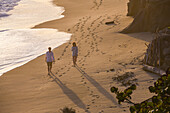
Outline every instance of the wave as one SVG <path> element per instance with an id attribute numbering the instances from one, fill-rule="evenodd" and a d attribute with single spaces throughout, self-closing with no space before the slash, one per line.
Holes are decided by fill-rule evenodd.
<path id="1" fill-rule="evenodd" d="M 46 52 L 48 47 L 56 48 L 69 40 L 71 36 L 71 34 L 63 32 L 59 32 L 58 30 L 54 29 L 50 29 L 46 28 L 42 29 L 29 29 L 32 27 L 43 22 L 51 20 L 58 19 L 64 17 L 64 15 L 60 15 L 64 12 L 64 7 L 60 7 L 54 6 L 50 0 L 11 0 L 14 1 L 12 6 L 7 6 L 6 10 L 5 8 L 1 9 L 1 11 L 6 12 L 7 16 L 5 17 L 0 18 L 0 51 L 0 75 L 10 70 L 20 66 L 32 60 L 45 53 Z M 8 4 L 3 1 L 4 3 L 3 6 L 5 6 L 4 4 Z M 10 0 L 5 1 L 9 3 Z M 2 3 L 2 0 L 1 1 L 0 3 Z M 19 3 L 18 5 L 16 4 Z"/>

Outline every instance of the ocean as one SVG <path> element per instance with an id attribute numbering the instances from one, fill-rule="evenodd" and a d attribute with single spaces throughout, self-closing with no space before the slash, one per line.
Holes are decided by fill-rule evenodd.
<path id="1" fill-rule="evenodd" d="M 53 5 L 51 0 L 0 0 L 0 75 L 17 67 L 21 66 L 26 63 L 34 59 L 43 54 L 46 52 L 48 47 L 56 48 L 69 40 L 70 40 L 71 34 L 65 32 L 61 32 L 56 29 L 43 28 L 39 29 L 30 29 L 33 27 L 38 24 L 48 21 L 56 19 L 59 19 L 64 17 L 65 16 L 61 14 L 64 12 L 64 8 Z"/>

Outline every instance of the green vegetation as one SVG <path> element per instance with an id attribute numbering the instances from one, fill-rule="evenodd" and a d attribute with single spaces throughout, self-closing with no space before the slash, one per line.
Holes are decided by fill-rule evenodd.
<path id="1" fill-rule="evenodd" d="M 135 78 L 135 74 L 132 72 L 127 72 L 122 75 L 115 77 L 112 78 L 113 80 L 119 82 L 117 83 L 121 83 L 122 86 L 129 86 L 133 84 L 138 84 L 136 83 L 137 79 Z"/>
<path id="2" fill-rule="evenodd" d="M 66 107 L 65 106 L 62 110 L 61 108 L 62 113 L 76 113 L 74 109 Z"/>
<path id="3" fill-rule="evenodd" d="M 130 112 L 133 113 L 169 113 L 170 109 L 170 70 L 168 70 L 166 75 L 161 76 L 155 83 L 154 81 L 154 86 L 150 86 L 149 89 L 150 92 L 155 94 L 154 96 L 140 103 L 135 103 L 130 100 L 131 98 L 131 94 L 132 94 L 135 89 L 136 91 L 136 85 L 134 84 L 129 87 L 123 91 L 119 91 L 118 88 L 114 87 L 111 87 L 111 92 L 116 94 L 117 95 L 116 98 L 118 99 L 118 103 L 121 104 L 121 102 L 127 102 L 132 104 L 134 105 L 130 107 Z"/>

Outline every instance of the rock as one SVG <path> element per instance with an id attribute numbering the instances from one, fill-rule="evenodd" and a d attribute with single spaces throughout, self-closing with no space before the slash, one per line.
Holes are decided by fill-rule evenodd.
<path id="1" fill-rule="evenodd" d="M 168 34 L 161 34 L 161 42 L 162 50 L 165 48 L 169 48 L 170 46 L 170 35 Z"/>
<path id="2" fill-rule="evenodd" d="M 168 66 L 169 68 L 170 66 L 170 55 L 167 55 L 165 58 L 166 63 Z"/>
<path id="3" fill-rule="evenodd" d="M 164 48 L 163 53 L 164 56 L 169 55 L 170 55 L 170 48 Z"/>
<path id="4" fill-rule="evenodd" d="M 168 47 L 169 45 L 168 41 L 165 41 L 164 44 L 164 46 Z"/>
<path id="5" fill-rule="evenodd" d="M 165 74 L 165 71 L 163 70 L 158 70 L 160 69 L 152 66 L 144 65 L 143 70 L 156 74 L 161 75 Z"/>
<path id="6" fill-rule="evenodd" d="M 107 22 L 104 24 L 109 25 L 115 25 L 115 22 L 113 21 L 109 21 L 111 22 Z"/>
<path id="7" fill-rule="evenodd" d="M 160 33 L 170 34 L 170 27 L 168 27 L 160 31 Z"/>
<path id="8" fill-rule="evenodd" d="M 116 70 L 114 69 L 110 69 L 111 72 L 114 72 Z"/>
<path id="9" fill-rule="evenodd" d="M 144 8 L 146 4 L 146 0 L 130 0 L 130 2 L 128 2 L 127 6 L 128 4 L 128 11 L 127 16 L 134 16 L 135 17 L 138 13 L 140 10 Z"/>
<path id="10" fill-rule="evenodd" d="M 163 70 L 165 71 L 167 68 L 168 67 L 170 67 L 170 35 L 168 34 L 163 33 L 159 33 L 159 38 L 156 38 L 149 44 L 152 45 L 152 49 L 147 49 L 147 53 L 145 57 L 146 58 L 148 56 L 148 59 L 146 63 L 144 64 L 148 64 L 150 66 L 159 68 L 159 67 Z M 159 57 L 159 50 L 160 52 L 160 60 Z M 160 41 L 160 46 L 158 46 L 159 44 Z M 158 51 L 158 52 L 156 51 L 157 49 Z M 160 65 L 159 63 L 160 61 Z M 151 53 L 153 54 L 150 54 Z"/>
<path id="11" fill-rule="evenodd" d="M 168 68 L 168 65 L 164 62 L 162 66 L 161 65 L 162 70 L 163 68 L 164 70 Z"/>
<path id="12" fill-rule="evenodd" d="M 170 26 L 170 13 L 169 15 L 170 7 L 170 0 L 130 0 L 130 2 L 128 4 L 128 16 L 132 16 L 134 17 L 134 21 L 126 28 L 122 31 L 122 33 L 126 33 L 143 32 L 154 32 L 158 29 L 162 29 Z"/>

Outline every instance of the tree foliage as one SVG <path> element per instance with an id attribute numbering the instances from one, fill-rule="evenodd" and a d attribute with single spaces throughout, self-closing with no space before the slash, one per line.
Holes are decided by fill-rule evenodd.
<path id="1" fill-rule="evenodd" d="M 132 94 L 135 89 L 136 91 L 136 85 L 134 84 L 129 87 L 123 91 L 119 91 L 118 88 L 114 87 L 111 87 L 111 92 L 116 94 L 117 95 L 116 98 L 118 99 L 118 103 L 121 104 L 121 102 L 127 102 L 132 104 L 134 105 L 130 107 L 130 112 L 133 113 L 165 113 L 169 113 L 170 111 L 170 69 L 168 69 L 167 73 L 159 78 L 155 83 L 154 81 L 154 85 L 148 88 L 151 93 L 154 93 L 154 96 L 140 103 L 135 103 L 130 100 L 131 98 L 131 94 Z"/>

